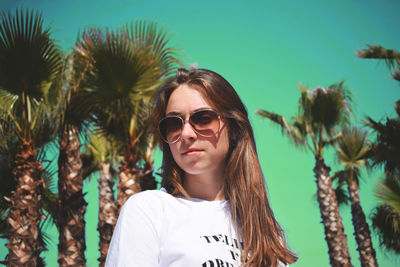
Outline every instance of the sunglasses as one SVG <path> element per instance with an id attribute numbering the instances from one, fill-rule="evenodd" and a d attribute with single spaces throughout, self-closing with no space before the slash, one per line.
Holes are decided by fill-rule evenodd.
<path id="1" fill-rule="evenodd" d="M 196 111 L 190 114 L 188 121 L 194 131 L 199 135 L 205 137 L 209 137 L 213 136 L 219 132 L 220 128 L 220 121 L 221 117 L 217 112 L 211 109 L 205 109 Z M 170 115 L 160 120 L 159 125 L 159 130 L 161 137 L 166 143 L 171 144 L 177 142 L 181 137 L 182 132 L 186 121 L 182 117 L 178 115 Z"/>

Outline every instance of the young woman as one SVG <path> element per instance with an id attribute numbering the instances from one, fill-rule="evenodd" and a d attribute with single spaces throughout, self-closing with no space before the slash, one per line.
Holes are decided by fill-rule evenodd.
<path id="1" fill-rule="evenodd" d="M 275 218 L 268 202 L 264 181 L 257 154 L 252 128 L 248 119 L 247 110 L 233 88 L 223 77 L 212 71 L 203 69 L 181 70 L 157 92 L 153 120 L 161 140 L 161 146 L 163 153 L 162 176 L 162 189 L 142 192 L 131 197 L 122 208 L 109 249 L 106 266 L 176 267 L 180 266 L 223 267 L 234 267 L 238 266 L 255 267 L 283 266 L 296 261 L 297 257 L 286 246 L 284 233 Z"/>

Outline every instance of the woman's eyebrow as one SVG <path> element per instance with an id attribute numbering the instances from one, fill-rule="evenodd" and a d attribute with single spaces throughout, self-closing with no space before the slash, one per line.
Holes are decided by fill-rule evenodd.
<path id="1" fill-rule="evenodd" d="M 182 116 L 183 114 L 182 113 L 171 111 L 173 112 L 169 112 L 165 115 L 168 116 Z"/>
<path id="2" fill-rule="evenodd" d="M 173 111 L 166 113 L 166 116 L 179 116 L 183 117 L 184 115 L 184 114 L 179 112 Z M 199 108 L 198 108 L 192 111 L 190 114 L 192 114 L 198 111 L 209 110 L 214 110 L 210 107 L 201 107 Z"/>

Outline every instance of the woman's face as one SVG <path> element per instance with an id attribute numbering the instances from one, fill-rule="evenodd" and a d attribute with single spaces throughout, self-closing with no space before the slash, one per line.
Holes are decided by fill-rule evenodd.
<path id="1" fill-rule="evenodd" d="M 210 137 L 205 137 L 196 133 L 188 121 L 190 114 L 197 110 L 204 109 L 209 109 L 213 108 L 207 102 L 200 92 L 189 85 L 183 84 L 174 90 L 169 99 L 166 110 L 166 115 L 175 114 L 179 114 L 185 121 L 180 140 L 174 143 L 169 145 L 172 154 L 175 161 L 184 172 L 191 175 L 210 174 L 222 175 L 225 167 L 225 159 L 229 149 L 228 127 L 225 120 L 221 118 L 219 132 Z"/>

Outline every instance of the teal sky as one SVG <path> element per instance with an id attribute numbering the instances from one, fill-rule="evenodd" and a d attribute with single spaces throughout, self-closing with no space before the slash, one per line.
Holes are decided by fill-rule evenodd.
<path id="1" fill-rule="evenodd" d="M 386 115 L 394 115 L 393 105 L 400 96 L 399 84 L 392 79 L 384 62 L 356 58 L 356 52 L 370 44 L 400 50 L 399 15 L 400 1 L 344 0 L 327 1 L 313 0 L 258 0 L 146 1 L 100 0 L 29 0 L 0 0 L 0 10 L 18 7 L 33 7 L 41 11 L 47 25 L 51 26 L 53 37 L 66 52 L 70 51 L 80 31 L 90 26 L 98 26 L 114 28 L 138 19 L 153 20 L 171 33 L 171 45 L 177 47 L 185 65 L 189 66 L 195 62 L 202 68 L 209 68 L 221 74 L 235 87 L 248 109 L 255 133 L 259 155 L 267 183 L 269 197 L 275 214 L 285 231 L 291 248 L 298 253 L 299 261 L 292 266 L 317 267 L 330 265 L 317 202 L 314 197 L 316 187 L 312 170 L 314 166 L 313 156 L 294 147 L 281 133 L 277 127 L 255 115 L 255 110 L 261 108 L 281 114 L 289 118 L 296 114 L 299 95 L 298 84 L 312 87 L 325 86 L 345 80 L 345 86 L 353 92 L 354 124 L 359 125 L 367 115 L 379 120 Z M 93 177 L 90 182 L 85 182 L 86 199 L 89 204 L 86 216 L 87 228 L 87 248 L 86 253 L 88 266 L 97 266 L 98 249 L 97 220 L 97 177 Z M 383 175 L 377 171 L 372 173 L 364 172 L 360 195 L 364 210 L 368 218 L 377 200 L 374 195 L 375 181 Z M 349 206 L 341 209 L 353 264 L 359 266 Z M 57 249 L 58 237 L 54 227 L 47 227 L 48 233 L 52 239 L 48 251 L 43 253 L 49 266 L 57 266 Z M 380 267 L 400 265 L 400 257 L 396 258 L 380 249 L 378 241 L 374 235 L 374 243 Z M 330 150 L 326 151 L 327 163 L 335 171 L 340 167 Z M 0 258 L 4 258 L 7 252 L 4 240 L 0 240 Z M 160 156 L 158 152 L 156 162 L 159 167 Z"/>

